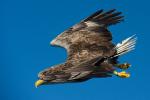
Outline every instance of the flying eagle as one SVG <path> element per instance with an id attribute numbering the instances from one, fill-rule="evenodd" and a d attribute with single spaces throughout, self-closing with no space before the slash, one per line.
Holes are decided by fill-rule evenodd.
<path id="1" fill-rule="evenodd" d="M 88 80 L 92 78 L 97 78 L 110 77 L 113 75 L 120 76 L 118 77 L 126 78 L 130 76 L 130 74 L 124 71 L 120 72 L 117 72 L 116 69 L 119 68 L 124 70 L 131 66 L 127 63 L 121 64 L 118 63 L 118 57 L 134 49 L 136 41 L 136 39 L 135 35 L 128 38 L 121 42 L 116 45 L 112 42 L 112 35 L 110 31 L 108 30 L 108 26 L 119 23 L 123 20 L 123 15 L 122 17 L 121 12 L 118 12 L 114 9 L 106 12 L 102 10 L 100 10 L 96 12 L 90 16 L 63 32 L 59 35 L 53 40 L 51 41 L 51 45 L 58 46 L 65 48 L 67 50 L 68 56 L 66 62 L 48 68 L 38 74 L 39 80 L 35 82 L 35 86 L 37 87 L 41 85 L 52 84 L 60 83 L 77 82 L 82 82 Z"/>

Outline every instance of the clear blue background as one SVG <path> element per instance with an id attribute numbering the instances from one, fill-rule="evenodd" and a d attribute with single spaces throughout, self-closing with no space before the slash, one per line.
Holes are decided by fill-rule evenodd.
<path id="1" fill-rule="evenodd" d="M 2 11 L 0 14 L 1 23 L 0 30 L 0 49 L 1 56 L 0 63 L 0 99 L 3 100 L 84 100 L 150 100 L 150 82 L 149 49 L 149 36 L 150 11 L 149 0 L 2 0 L 0 2 L 0 8 Z M 125 17 L 125 21 L 120 24 L 113 26 L 109 28 L 113 34 L 114 40 L 112 40 L 116 43 L 136 33 L 138 37 L 138 42 L 136 48 L 136 50 L 123 56 L 120 58 L 121 62 L 130 62 L 133 66 L 129 70 L 131 73 L 131 78 L 127 79 L 122 79 L 117 77 L 98 79 L 93 79 L 83 83 L 71 84 L 66 84 L 43 86 L 36 88 L 34 87 L 34 83 L 37 79 L 37 73 L 42 70 L 49 66 L 57 64 L 65 61 L 66 57 L 66 53 L 64 49 L 60 48 L 51 47 L 49 43 L 52 39 L 56 37 L 59 33 L 63 31 L 99 9 L 109 10 L 113 8 L 115 8 L 119 11 L 122 11 Z"/>

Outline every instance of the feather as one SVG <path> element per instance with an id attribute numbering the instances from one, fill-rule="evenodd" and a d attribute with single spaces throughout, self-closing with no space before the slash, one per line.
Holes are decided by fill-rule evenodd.
<path id="1" fill-rule="evenodd" d="M 137 37 L 135 37 L 135 35 L 132 36 L 124 40 L 120 43 L 117 44 L 114 49 L 115 49 L 117 53 L 112 57 L 116 57 L 122 55 L 131 51 L 134 50 L 135 45 L 136 43 Z"/>
<path id="2" fill-rule="evenodd" d="M 114 9 L 112 10 L 111 10 L 107 12 L 103 12 L 103 10 L 101 10 L 97 12 L 96 12 L 92 15 L 84 20 L 83 21 L 83 22 L 92 21 L 99 24 L 99 26 L 103 26 L 101 25 L 107 26 L 118 23 L 123 20 L 123 16 L 119 16 L 121 15 L 121 12 L 116 12 L 116 10 Z"/>

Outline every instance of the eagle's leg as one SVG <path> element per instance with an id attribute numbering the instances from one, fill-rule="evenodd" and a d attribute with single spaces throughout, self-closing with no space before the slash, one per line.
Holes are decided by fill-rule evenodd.
<path id="1" fill-rule="evenodd" d="M 122 78 L 126 78 L 130 77 L 130 74 L 124 71 L 120 72 L 117 72 L 116 69 L 113 73 L 113 74 Z"/>
<path id="2" fill-rule="evenodd" d="M 129 63 L 126 63 L 122 64 L 115 64 L 114 66 L 119 68 L 122 69 L 128 69 L 131 65 Z"/>

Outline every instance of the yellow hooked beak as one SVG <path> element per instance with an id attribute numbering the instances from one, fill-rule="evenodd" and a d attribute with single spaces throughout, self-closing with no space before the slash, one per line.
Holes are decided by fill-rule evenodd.
<path id="1" fill-rule="evenodd" d="M 38 80 L 35 82 L 35 86 L 36 88 L 41 85 L 46 81 L 43 80 Z"/>

